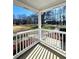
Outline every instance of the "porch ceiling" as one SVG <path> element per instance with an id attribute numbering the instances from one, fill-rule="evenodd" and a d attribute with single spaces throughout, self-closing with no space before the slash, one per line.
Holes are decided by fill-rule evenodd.
<path id="1" fill-rule="evenodd" d="M 24 7 L 37 12 L 42 11 L 49 8 L 53 7 L 60 4 L 65 3 L 66 0 L 14 0 L 14 2 L 16 5 Z"/>

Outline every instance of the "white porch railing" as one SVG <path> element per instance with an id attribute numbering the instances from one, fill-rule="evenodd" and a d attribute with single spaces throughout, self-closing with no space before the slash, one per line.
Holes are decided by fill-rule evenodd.
<path id="1" fill-rule="evenodd" d="M 51 49 L 53 46 L 54 49 L 52 50 L 55 50 L 59 52 L 61 54 L 65 56 L 66 54 L 65 50 L 66 52 L 66 32 L 56 30 L 52 30 L 42 29 L 42 35 L 41 33 L 42 37 L 42 40 L 40 41 L 46 45 L 47 43 L 47 47 L 48 45 Z"/>
<path id="2" fill-rule="evenodd" d="M 25 31 L 14 34 L 13 39 L 13 56 L 14 54 L 13 58 L 15 59 L 25 52 L 39 42 L 38 37 L 38 29 L 33 30 Z"/>
<path id="3" fill-rule="evenodd" d="M 66 32 L 59 31 L 55 30 L 51 30 L 41 29 L 41 40 L 39 40 L 39 36 L 40 38 L 39 33 L 39 29 L 37 29 L 33 30 L 25 31 L 14 34 L 13 39 L 13 53 L 14 57 L 13 55 L 14 59 L 15 59 L 22 54 L 32 47 L 39 42 L 40 42 L 50 47 L 49 48 L 51 48 L 51 47 L 55 49 L 52 50 L 55 50 L 59 52 L 61 54 L 65 56 L 66 51 L 65 53 L 66 49 Z"/>

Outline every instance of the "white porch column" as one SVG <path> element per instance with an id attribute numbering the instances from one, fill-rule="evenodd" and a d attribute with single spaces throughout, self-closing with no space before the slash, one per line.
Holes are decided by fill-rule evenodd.
<path id="1" fill-rule="evenodd" d="M 38 22 L 39 34 L 39 38 L 41 41 L 41 12 L 39 12 L 38 15 Z"/>

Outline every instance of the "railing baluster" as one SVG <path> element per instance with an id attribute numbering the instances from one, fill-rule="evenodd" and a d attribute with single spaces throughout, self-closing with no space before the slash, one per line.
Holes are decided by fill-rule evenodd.
<path id="1" fill-rule="evenodd" d="M 50 35 L 50 39 L 51 37 L 50 42 L 50 46 L 51 44 L 51 40 L 52 42 L 51 38 L 52 40 L 51 32 Z"/>
<path id="2" fill-rule="evenodd" d="M 23 41 L 22 39 L 23 43 L 23 50 L 24 48 L 24 33 L 22 34 L 23 36 Z"/>
<path id="3" fill-rule="evenodd" d="M 65 49 L 64 49 L 66 52 L 66 33 L 65 35 L 65 42 L 64 40 L 65 45 Z"/>
<path id="4" fill-rule="evenodd" d="M 20 52 L 21 50 L 21 35 L 19 35 L 20 43 Z"/>
<path id="5" fill-rule="evenodd" d="M 60 32 L 59 34 L 59 43 L 60 41 L 59 45 L 60 43 L 59 47 L 61 50 L 61 43 L 60 36 Z"/>
<path id="6" fill-rule="evenodd" d="M 25 32 L 25 49 L 26 47 L 26 36 L 27 36 Z"/>
<path id="7" fill-rule="evenodd" d="M 28 47 L 28 42 L 26 38 L 26 47 Z"/>
<path id="8" fill-rule="evenodd" d="M 54 40 L 55 38 L 55 32 L 54 34 Z"/>
<path id="9" fill-rule="evenodd" d="M 50 33 L 48 31 L 48 37 L 50 38 Z M 48 39 L 47 41 L 48 42 L 50 39 Z"/>
<path id="10" fill-rule="evenodd" d="M 49 41 L 49 45 L 51 41 L 51 37 L 50 34 L 52 33 L 49 33 L 49 39 L 50 37 Z"/>
<path id="11" fill-rule="evenodd" d="M 16 55 L 17 53 L 17 34 L 16 36 Z"/>
<path id="12" fill-rule="evenodd" d="M 27 48 L 29 45 L 29 32 L 28 35 L 27 44 Z"/>
<path id="13" fill-rule="evenodd" d="M 52 45 L 55 45 L 55 33 L 53 31 L 53 38 L 54 36 L 53 42 L 54 44 Z"/>

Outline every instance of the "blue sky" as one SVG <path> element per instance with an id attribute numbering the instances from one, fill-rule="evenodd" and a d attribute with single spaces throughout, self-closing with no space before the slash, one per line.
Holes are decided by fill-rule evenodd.
<path id="1" fill-rule="evenodd" d="M 33 12 L 27 9 L 14 5 L 13 6 L 13 14 L 16 15 L 21 15 L 25 14 L 27 16 L 34 14 Z"/>

